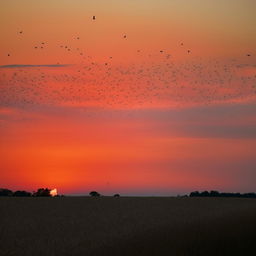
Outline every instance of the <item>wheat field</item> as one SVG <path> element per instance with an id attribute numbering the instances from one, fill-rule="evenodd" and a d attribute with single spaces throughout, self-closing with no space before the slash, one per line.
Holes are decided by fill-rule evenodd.
<path id="1" fill-rule="evenodd" d="M 187 256 L 214 255 L 218 256 L 227 255 L 256 255 L 256 199 L 230 198 L 185 198 L 163 197 L 101 197 L 97 198 L 83 197 L 37 198 L 2 198 L 0 200 L 0 256 L 60 256 L 73 256 L 130 255 L 162 255 Z"/>

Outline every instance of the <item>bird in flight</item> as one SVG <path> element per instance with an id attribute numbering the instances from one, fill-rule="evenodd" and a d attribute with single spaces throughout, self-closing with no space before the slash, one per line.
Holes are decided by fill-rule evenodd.
<path id="1" fill-rule="evenodd" d="M 125 36 L 124 34 L 123 38 L 127 38 L 126 34 Z"/>
<path id="2" fill-rule="evenodd" d="M 93 18 L 94 21 L 96 18 L 96 16 L 91 17 Z"/>

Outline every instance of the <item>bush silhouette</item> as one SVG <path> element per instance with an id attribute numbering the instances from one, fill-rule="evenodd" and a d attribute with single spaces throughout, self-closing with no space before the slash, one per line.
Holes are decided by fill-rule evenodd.
<path id="1" fill-rule="evenodd" d="M 210 191 L 210 196 L 215 197 L 217 197 L 221 194 L 217 191 Z"/>
<path id="2" fill-rule="evenodd" d="M 201 194 L 201 196 L 205 197 L 209 197 L 210 195 L 211 194 L 207 191 L 203 191 Z"/>
<path id="3" fill-rule="evenodd" d="M 13 193 L 13 196 L 20 197 L 30 197 L 32 194 L 30 192 L 24 191 L 18 191 L 20 190 L 16 191 Z"/>
<path id="4" fill-rule="evenodd" d="M 38 197 L 51 197 L 50 191 L 51 191 L 50 189 L 46 188 L 39 188 L 36 193 L 35 191 L 33 194 L 33 196 Z"/>
<path id="5" fill-rule="evenodd" d="M 120 195 L 118 194 L 114 194 L 114 197 L 120 197 Z"/>
<path id="6" fill-rule="evenodd" d="M 11 190 L 3 188 L 0 188 L 0 196 L 12 196 L 13 194 L 13 192 Z"/>
<path id="7" fill-rule="evenodd" d="M 92 191 L 88 194 L 93 197 L 97 197 L 101 196 L 98 192 L 94 191 Z"/>

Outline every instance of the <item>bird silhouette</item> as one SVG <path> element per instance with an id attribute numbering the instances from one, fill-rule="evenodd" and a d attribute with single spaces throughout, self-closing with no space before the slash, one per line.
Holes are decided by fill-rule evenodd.
<path id="1" fill-rule="evenodd" d="M 117 58 L 112 58 L 112 51 L 106 56 L 107 60 L 100 61 L 94 56 L 86 52 L 82 46 L 78 46 L 76 40 L 61 42 L 54 46 L 45 37 L 44 42 L 38 42 L 33 45 L 35 49 L 43 49 L 42 54 L 47 52 L 48 45 L 56 48 L 63 53 L 63 56 L 73 56 L 77 62 L 72 68 L 67 67 L 51 72 L 49 68 L 39 67 L 19 68 L 10 73 L 6 73 L 0 70 L 1 89 L 0 100 L 1 104 L 26 106 L 30 104 L 78 104 L 86 102 L 96 102 L 103 107 L 123 107 L 132 106 L 139 107 L 152 104 L 162 104 L 163 98 L 169 104 L 210 104 L 216 102 L 229 102 L 248 97 L 248 95 L 256 95 L 256 76 L 244 75 L 238 76 L 236 62 L 225 62 L 215 59 L 211 60 L 193 59 L 193 54 L 189 57 L 189 61 L 181 63 L 175 61 L 175 52 L 169 53 L 168 49 L 158 50 L 158 54 L 154 50 L 149 51 L 145 49 L 138 50 L 140 46 L 134 50 L 137 58 L 142 58 L 132 64 L 113 65 Z M 244 56 L 250 57 L 251 55 L 245 51 Z M 194 49 L 189 49 L 186 53 L 191 53 Z M 123 38 L 127 38 L 127 34 L 123 34 Z M 56 59 L 57 64 L 63 62 Z M 179 48 L 184 52 L 186 48 Z M 72 37 L 77 40 L 81 37 Z M 8 57 L 11 56 L 9 48 Z M 93 16 L 94 21 L 97 16 Z M 241 66 L 246 65 L 242 62 Z M 179 44 L 183 46 L 183 42 Z"/>

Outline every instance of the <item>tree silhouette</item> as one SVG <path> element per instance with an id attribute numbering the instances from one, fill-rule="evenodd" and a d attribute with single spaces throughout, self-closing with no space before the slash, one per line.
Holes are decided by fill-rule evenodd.
<path id="1" fill-rule="evenodd" d="M 201 194 L 201 196 L 205 197 L 209 197 L 210 195 L 211 194 L 207 191 L 203 191 Z"/>
<path id="2" fill-rule="evenodd" d="M 0 188 L 0 196 L 12 196 L 13 194 L 13 192 L 11 190 L 3 188 Z"/>
<path id="3" fill-rule="evenodd" d="M 98 192 L 94 191 L 92 191 L 88 194 L 93 197 L 97 197 L 101 196 Z"/>
<path id="4" fill-rule="evenodd" d="M 219 197 L 220 195 L 221 194 L 217 191 L 210 191 L 210 196 L 213 197 Z"/>
<path id="5" fill-rule="evenodd" d="M 33 196 L 40 197 L 51 197 L 50 191 L 51 191 L 50 189 L 46 188 L 40 188 L 35 192 L 34 191 Z"/>
<path id="6" fill-rule="evenodd" d="M 24 191 L 18 191 L 20 190 L 16 191 L 13 193 L 13 196 L 20 197 L 30 197 L 32 194 L 30 192 Z"/>
<path id="7" fill-rule="evenodd" d="M 195 192 L 191 192 L 189 196 L 192 197 L 196 197 L 200 196 L 200 193 L 197 191 L 193 191 Z"/>

